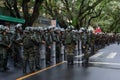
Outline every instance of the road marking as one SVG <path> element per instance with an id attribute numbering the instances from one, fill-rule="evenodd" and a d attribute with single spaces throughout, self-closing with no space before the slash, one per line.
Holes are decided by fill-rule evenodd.
<path id="1" fill-rule="evenodd" d="M 116 65 L 120 66 L 120 63 L 115 63 L 109 62 L 111 63 L 107 62 L 88 62 L 94 64 L 98 64 L 111 65 Z M 81 65 L 82 61 L 76 61 L 73 63 L 80 63 Z"/>
<path id="2" fill-rule="evenodd" d="M 110 53 L 107 57 L 109 59 L 111 59 L 115 57 L 117 53 L 115 52 Z"/>
<path id="3" fill-rule="evenodd" d="M 111 65 L 120 65 L 120 63 L 115 63 L 103 62 L 90 62 L 88 63 L 96 64 L 100 64 Z"/>
<path id="4" fill-rule="evenodd" d="M 74 63 L 82 63 L 82 61 L 74 61 Z M 69 61 L 64 61 L 66 63 Z"/>
<path id="5" fill-rule="evenodd" d="M 74 61 L 74 63 L 80 63 L 80 64 L 84 61 Z"/>
<path id="6" fill-rule="evenodd" d="M 96 58 L 102 55 L 103 53 L 104 52 L 100 52 L 96 54 L 91 57 L 92 58 Z"/>
<path id="7" fill-rule="evenodd" d="M 24 76 L 16 79 L 17 80 L 22 80 L 26 78 L 30 77 L 34 75 L 42 72 L 52 68 L 62 64 L 65 62 L 61 62 L 61 63 L 56 64 L 52 66 L 46 68 L 32 73 Z"/>
<path id="8" fill-rule="evenodd" d="M 81 57 L 85 54 L 80 54 L 82 55 L 80 55 L 74 57 Z"/>

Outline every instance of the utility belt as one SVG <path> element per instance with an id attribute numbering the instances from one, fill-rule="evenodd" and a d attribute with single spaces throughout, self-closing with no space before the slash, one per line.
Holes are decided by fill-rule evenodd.
<path id="1" fill-rule="evenodd" d="M 34 49 L 34 46 L 30 46 L 32 47 L 22 47 L 25 49 Z"/>

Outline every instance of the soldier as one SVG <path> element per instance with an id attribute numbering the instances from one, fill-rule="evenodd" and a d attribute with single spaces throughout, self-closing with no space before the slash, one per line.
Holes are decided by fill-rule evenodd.
<path id="1" fill-rule="evenodd" d="M 36 28 L 34 32 L 33 37 L 32 38 L 34 39 L 32 39 L 34 43 L 34 48 L 35 60 L 35 67 L 36 69 L 40 69 L 40 56 L 39 47 L 41 42 L 41 38 L 40 33 L 38 28 Z"/>
<path id="2" fill-rule="evenodd" d="M 118 46 L 120 43 L 120 34 L 116 34 L 116 39 Z"/>
<path id="3" fill-rule="evenodd" d="M 32 35 L 31 37 L 30 31 L 26 30 L 23 38 L 23 46 L 24 50 L 23 57 L 23 73 L 27 73 L 26 72 L 28 66 L 31 73 L 32 72 L 34 71 L 34 64 L 35 64 L 34 60 L 35 56 L 34 52 L 33 48 L 34 50 L 34 44 L 32 40 Z M 26 27 L 26 29 L 27 29 L 27 28 Z"/>
<path id="4" fill-rule="evenodd" d="M 82 54 L 84 54 L 82 59 L 83 61 L 82 62 L 82 66 L 86 67 L 87 66 L 88 66 L 89 57 L 88 50 L 89 49 L 88 42 L 88 37 L 87 30 L 85 29 L 81 30 L 83 31 L 81 39 L 82 39 Z"/>
<path id="5" fill-rule="evenodd" d="M 67 30 L 65 34 L 65 44 L 64 42 L 65 46 L 65 50 L 67 51 L 65 51 L 67 55 L 68 66 L 69 64 L 73 65 L 74 63 L 73 64 L 74 51 L 76 45 L 76 41 L 73 39 L 75 39 L 73 33 L 72 34 L 72 29 L 71 28 Z"/>
<path id="6" fill-rule="evenodd" d="M 61 53 L 60 49 L 61 51 L 61 42 L 60 38 L 61 36 L 60 29 L 59 28 L 55 30 L 56 36 L 56 61 L 57 63 L 60 62 Z"/>
<path id="7" fill-rule="evenodd" d="M 0 26 L 0 65 L 1 71 L 5 71 L 9 69 L 7 66 L 8 58 L 7 50 L 10 46 L 9 47 L 8 35 L 7 37 L 6 32 L 4 28 L 3 27 L 5 26 L 1 25 Z"/>
<path id="8" fill-rule="evenodd" d="M 23 33 L 22 32 L 22 24 L 17 24 L 19 25 L 16 25 L 15 29 L 15 33 L 13 39 L 13 46 L 14 50 L 13 48 L 14 58 L 14 66 L 18 66 L 19 61 L 21 63 L 22 63 L 21 60 L 22 58 L 21 47 L 23 43 L 22 42 Z"/>
<path id="9" fill-rule="evenodd" d="M 50 65 L 51 63 L 51 49 L 53 42 L 53 37 L 54 39 L 52 29 L 50 26 L 48 29 L 48 32 L 46 32 L 46 37 L 45 35 L 46 39 L 46 64 Z"/>
<path id="10" fill-rule="evenodd" d="M 47 28 L 43 28 L 45 29 L 41 28 L 40 35 L 39 36 L 41 37 L 40 50 L 40 66 L 41 68 L 45 68 L 46 66 L 46 48 L 47 34 Z"/>
<path id="11" fill-rule="evenodd" d="M 92 31 L 89 31 L 88 36 L 88 38 L 89 42 L 88 40 L 90 52 L 91 55 L 95 54 L 94 47 L 94 43 L 95 37 Z"/>

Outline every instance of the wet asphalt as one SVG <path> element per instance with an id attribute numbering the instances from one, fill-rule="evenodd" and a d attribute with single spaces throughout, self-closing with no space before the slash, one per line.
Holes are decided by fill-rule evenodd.
<path id="1" fill-rule="evenodd" d="M 95 57 L 91 57 L 90 59 L 89 66 L 87 67 L 82 67 L 80 63 L 80 61 L 77 61 L 73 64 L 75 65 L 70 65 L 68 66 L 66 62 L 62 64 L 52 68 L 46 70 L 37 74 L 24 78 L 24 80 L 120 80 L 120 45 L 115 44 L 111 44 L 113 45 L 108 46 L 103 49 L 99 50 L 96 54 L 102 52 L 100 53 L 104 53 L 102 55 Z M 0 80 L 15 80 L 20 77 L 27 75 L 22 73 L 22 69 L 20 68 L 13 68 L 13 66 L 9 65 L 10 69 L 9 71 L 5 72 L 0 72 Z M 108 56 L 113 53 L 117 53 L 114 56 L 114 57 L 109 58 Z"/>

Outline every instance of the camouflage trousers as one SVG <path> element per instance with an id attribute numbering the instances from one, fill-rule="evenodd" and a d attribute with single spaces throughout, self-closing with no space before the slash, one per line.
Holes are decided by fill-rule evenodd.
<path id="1" fill-rule="evenodd" d="M 65 53 L 67 54 L 67 58 L 68 64 L 73 64 L 74 54 L 75 49 L 75 45 L 73 44 L 68 44 L 70 45 L 66 45 L 65 48 Z"/>
<path id="2" fill-rule="evenodd" d="M 70 44 L 65 46 L 65 51 L 67 54 L 68 55 L 74 55 L 75 45 L 74 44 Z"/>
<path id="3" fill-rule="evenodd" d="M 33 72 L 34 71 L 35 63 L 35 56 L 33 48 L 29 48 L 31 49 L 24 49 L 23 58 L 23 72 L 26 73 L 27 67 L 28 65 L 30 72 Z"/>
<path id="4" fill-rule="evenodd" d="M 8 56 L 5 48 L 0 48 L 0 69 L 5 70 L 6 67 L 7 69 Z"/>
<path id="5" fill-rule="evenodd" d="M 61 53 L 60 49 L 61 51 L 61 44 L 60 43 L 56 43 L 56 61 L 57 63 L 60 62 Z"/>

